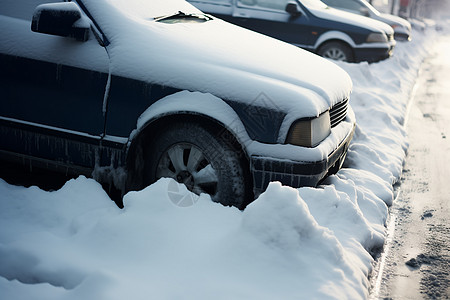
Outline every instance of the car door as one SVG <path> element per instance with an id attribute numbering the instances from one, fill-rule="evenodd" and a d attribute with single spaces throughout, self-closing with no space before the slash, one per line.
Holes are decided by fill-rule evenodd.
<path id="1" fill-rule="evenodd" d="M 233 14 L 234 23 L 241 26 L 255 31 L 284 41 L 293 44 L 307 47 L 312 46 L 312 41 L 310 36 L 309 23 L 309 16 L 299 7 L 301 15 L 297 17 L 293 17 L 285 11 L 286 6 L 289 0 L 235 0 L 236 5 Z"/>
<path id="2" fill-rule="evenodd" d="M 310 23 L 310 17 L 303 8 L 299 6 L 299 10 L 301 11 L 301 15 L 297 17 L 293 17 L 285 11 L 286 6 L 289 0 L 187 0 L 192 4 L 204 12 L 211 14 L 226 21 L 240 26 L 284 41 L 305 48 L 313 48 L 314 42 L 317 37 Z"/>
<path id="3" fill-rule="evenodd" d="M 0 151 L 19 154 L 23 156 L 57 161 L 63 164 L 72 164 L 91 168 L 96 163 L 95 151 L 104 132 L 105 116 L 104 100 L 108 77 L 109 60 L 105 48 L 101 46 L 92 34 L 88 41 L 82 42 L 69 38 L 32 32 L 30 28 L 33 8 L 46 1 L 36 0 L 17 1 L 5 0 L 0 5 L 0 128 L 1 132 Z"/>
<path id="4" fill-rule="evenodd" d="M 361 2 L 352 0 L 324 0 L 323 2 L 332 7 L 346 11 L 353 13 L 360 14 L 358 15 L 368 16 L 368 9 Z"/>

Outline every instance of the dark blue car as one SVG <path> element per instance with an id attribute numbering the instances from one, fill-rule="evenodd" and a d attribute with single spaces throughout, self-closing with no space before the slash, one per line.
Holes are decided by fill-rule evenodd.
<path id="1" fill-rule="evenodd" d="M 349 104 L 352 82 L 347 73 L 333 63 L 289 44 L 254 33 L 202 13 L 186 2 L 177 0 L 151 1 L 129 0 L 85 0 L 41 4 L 45 0 L 0 1 L 0 159 L 59 171 L 69 174 L 83 174 L 112 185 L 123 192 L 141 189 L 162 177 L 172 178 L 197 194 L 208 193 L 214 201 L 242 208 L 274 180 L 293 186 L 315 185 L 329 173 L 335 172 L 342 166 L 355 126 L 354 115 Z"/>
<path id="2" fill-rule="evenodd" d="M 392 28 L 384 23 L 364 17 L 341 11 L 331 8 L 319 0 L 187 0 L 199 9 L 232 23 L 281 40 L 311 51 L 327 58 L 352 62 L 366 61 L 375 62 L 387 58 L 392 55 L 395 44 Z"/>

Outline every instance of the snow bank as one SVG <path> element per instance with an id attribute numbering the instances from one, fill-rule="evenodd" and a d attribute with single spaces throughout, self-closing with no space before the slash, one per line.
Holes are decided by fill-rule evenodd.
<path id="1" fill-rule="evenodd" d="M 370 252 L 383 246 L 388 207 L 393 201 L 392 185 L 400 176 L 407 146 L 403 125 L 409 99 L 421 60 L 427 54 L 422 42 L 426 38 L 416 31 L 411 43 L 398 43 L 394 58 L 374 64 L 338 64 L 352 76 L 354 90 L 351 100 L 358 122 L 357 129 L 344 169 L 327 179 L 322 187 L 293 189 L 273 182 L 260 197 L 243 211 L 213 203 L 206 195 L 196 196 L 169 179 L 162 179 L 144 190 L 127 194 L 124 200 L 124 209 L 117 208 L 95 181 L 82 177 L 68 182 L 58 191 L 46 192 L 34 187 L 28 188 L 12 186 L 0 179 L 0 298 L 5 299 L 279 299 L 363 299 L 367 297 L 369 285 L 368 279 L 373 261 Z M 193 206 L 179 207 L 172 202 L 173 186 L 178 197 L 191 197 Z"/>
<path id="2" fill-rule="evenodd" d="M 427 36 L 414 32 L 414 40 L 409 43 L 398 43 L 393 57 L 386 61 L 370 65 L 366 63 L 354 64 L 340 64 L 350 75 L 354 83 L 351 103 L 357 117 L 357 128 L 354 139 L 347 158 L 346 166 L 350 166 L 373 173 L 392 184 L 399 178 L 402 170 L 402 164 L 407 146 L 403 125 L 410 93 L 413 87 L 419 66 L 431 43 L 433 35 L 427 34 Z M 383 199 L 389 204 L 389 199 Z"/>
<path id="3" fill-rule="evenodd" d="M 12 281 L 0 280 L 0 289 L 7 292 L 4 299 L 30 295 L 35 287 L 39 292 L 32 299 L 58 299 L 62 296 L 77 300 L 82 294 L 84 299 L 149 299 L 209 298 L 238 299 L 275 299 L 282 290 L 290 296 L 307 297 L 339 295 L 348 298 L 361 297 L 363 293 L 354 282 L 363 276 L 331 231 L 317 223 L 297 190 L 273 183 L 263 195 L 243 212 L 214 203 L 206 195 L 202 195 L 193 207 L 183 208 L 173 205 L 167 192 L 170 179 L 163 179 L 143 191 L 130 193 L 125 197 L 125 210 L 117 209 L 95 181 L 81 177 L 70 181 L 59 191 L 50 193 L 34 188 L 27 189 L 9 185 L 2 181 L 0 187 L 2 194 L 0 227 L 10 229 L 1 231 L 0 262 L 0 275 Z"/>

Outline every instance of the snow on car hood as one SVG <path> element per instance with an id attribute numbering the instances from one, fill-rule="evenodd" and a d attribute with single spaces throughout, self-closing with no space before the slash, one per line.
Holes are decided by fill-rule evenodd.
<path id="1" fill-rule="evenodd" d="M 411 26 L 409 22 L 406 20 L 400 17 L 389 14 L 381 13 L 379 15 L 380 21 L 382 18 L 382 21 L 388 24 L 393 25 L 400 25 L 406 29 L 411 30 Z"/>
<path id="2" fill-rule="evenodd" d="M 183 0 L 111 0 L 107 1 L 98 1 L 101 2 L 106 2 L 108 6 L 112 5 L 125 14 L 129 14 L 130 17 L 136 17 L 144 19 L 152 19 L 173 14 L 182 11 L 186 13 L 200 13 L 200 11 L 193 6 L 189 4 Z M 81 2 L 93 2 L 88 0 L 84 0 Z"/>
<path id="3" fill-rule="evenodd" d="M 184 13 L 199 13 L 199 11 L 183 1 L 175 0 L 155 0 L 151 1 L 135 0 L 83 0 L 84 3 L 111 43 L 107 48 L 111 59 L 111 70 L 113 74 L 193 91 L 209 93 L 224 99 L 255 104 L 263 93 L 277 110 L 291 113 L 295 110 L 299 117 L 318 115 L 335 103 L 349 96 L 352 85 L 349 75 L 332 62 L 293 46 L 241 28 L 217 19 L 195 22 L 182 22 L 171 24 L 154 21 L 155 16 L 175 14 L 182 8 Z"/>
<path id="4" fill-rule="evenodd" d="M 382 22 L 366 17 L 362 16 L 352 13 L 330 7 L 324 8 L 309 8 L 310 12 L 317 17 L 354 25 L 376 32 L 380 32 L 381 31 L 387 34 L 393 34 L 393 29 L 388 25 Z"/>

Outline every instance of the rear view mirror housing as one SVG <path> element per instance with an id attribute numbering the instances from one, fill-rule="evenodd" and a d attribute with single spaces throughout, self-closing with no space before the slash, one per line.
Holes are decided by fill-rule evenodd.
<path id="1" fill-rule="evenodd" d="M 286 4 L 286 6 L 285 11 L 290 14 L 292 18 L 296 18 L 301 16 L 301 12 L 296 2 L 291 1 Z"/>
<path id="2" fill-rule="evenodd" d="M 33 14 L 31 26 L 31 31 L 47 34 L 66 37 L 71 37 L 83 42 L 88 40 L 89 36 L 90 22 L 84 17 L 83 17 L 79 7 L 73 2 L 64 2 L 60 3 L 54 3 L 44 4 L 37 6 Z"/>
<path id="3" fill-rule="evenodd" d="M 370 16 L 368 8 L 362 7 L 364 8 L 360 8 L 360 14 L 367 17 L 371 17 Z"/>

